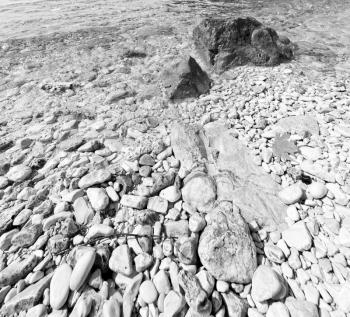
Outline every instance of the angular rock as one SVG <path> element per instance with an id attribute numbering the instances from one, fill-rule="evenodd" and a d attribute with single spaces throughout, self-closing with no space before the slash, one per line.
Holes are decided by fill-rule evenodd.
<path id="1" fill-rule="evenodd" d="M 193 97 L 197 97 L 209 91 L 211 83 L 210 79 L 205 71 L 204 72 L 198 64 L 193 57 L 190 56 L 175 62 L 162 72 L 160 78 L 161 83 L 166 91 L 167 96 L 171 99 L 175 100 L 188 98 Z"/>
<path id="2" fill-rule="evenodd" d="M 130 195 L 123 195 L 120 202 L 123 205 L 127 207 L 138 209 L 145 209 L 147 205 L 148 199 L 148 198 L 140 196 Z"/>
<path id="3" fill-rule="evenodd" d="M 177 316 L 178 312 L 179 314 L 186 304 L 185 298 L 180 294 L 172 290 L 167 294 L 167 295 L 164 300 L 164 313 L 165 317 L 173 317 Z"/>
<path id="4" fill-rule="evenodd" d="M 9 316 L 14 313 L 26 310 L 38 303 L 41 298 L 44 291 L 49 285 L 50 281 L 52 277 L 52 274 L 49 274 L 34 284 L 30 285 L 21 292 L 16 295 L 11 299 L 2 307 L 1 312 L 4 313 L 4 316 Z"/>
<path id="5" fill-rule="evenodd" d="M 290 297 L 288 297 L 285 302 L 286 306 L 287 306 L 290 313 L 290 317 L 318 317 L 319 315 L 318 311 L 317 306 L 307 301 Z"/>
<path id="6" fill-rule="evenodd" d="M 248 226 L 240 215 L 238 208 L 232 206 L 231 202 L 221 202 L 209 215 L 210 219 L 207 225 L 201 234 L 198 249 L 198 254 L 203 265 L 217 280 L 238 283 L 250 283 L 257 265 L 256 252 L 255 246 L 250 234 Z"/>
<path id="7" fill-rule="evenodd" d="M 291 59 L 293 55 L 292 47 L 287 39 L 281 40 L 275 30 L 264 26 L 254 18 L 248 17 L 246 18 L 229 18 L 225 19 L 213 18 L 207 18 L 202 21 L 193 29 L 193 37 L 196 50 L 207 65 L 214 65 L 216 70 L 221 72 L 230 67 L 244 65 L 250 63 L 257 65 L 275 65 L 285 60 Z"/>
<path id="8" fill-rule="evenodd" d="M 289 247 L 293 247 L 297 249 L 299 251 L 306 251 L 310 249 L 312 245 L 312 239 L 309 231 L 306 225 L 303 221 L 299 221 L 287 229 L 282 232 L 282 237 L 285 241 Z"/>
<path id="9" fill-rule="evenodd" d="M 104 188 L 95 188 L 91 187 L 87 189 L 87 195 L 91 204 L 92 207 L 97 211 L 103 211 L 108 206 L 109 202 L 109 198 Z"/>
<path id="10" fill-rule="evenodd" d="M 157 212 L 157 213 L 166 214 L 168 209 L 168 201 L 165 199 L 158 196 L 156 196 L 148 198 L 147 209 Z"/>
<path id="11" fill-rule="evenodd" d="M 109 261 L 109 266 L 112 271 L 123 274 L 127 276 L 129 276 L 134 272 L 131 254 L 131 252 L 128 246 L 126 245 L 121 245 L 114 249 L 113 251 Z"/>
<path id="12" fill-rule="evenodd" d="M 8 285 L 12 285 L 19 281 L 21 279 L 27 276 L 27 274 L 31 272 L 36 265 L 38 261 L 37 255 L 33 254 L 27 258 L 20 261 L 15 261 L 13 262 L 0 272 L 0 287 L 6 286 Z"/>
<path id="13" fill-rule="evenodd" d="M 85 225 L 89 224 L 92 220 L 95 214 L 91 206 L 88 202 L 86 198 L 82 197 L 79 197 L 79 198 L 75 200 L 73 204 L 74 214 L 77 224 L 84 225 Z"/>
<path id="14" fill-rule="evenodd" d="M 227 309 L 227 315 L 230 316 L 239 317 L 243 317 L 247 316 L 248 307 L 248 303 L 247 302 L 236 295 L 231 291 L 230 291 L 226 293 L 222 293 L 222 296 Z"/>
<path id="15" fill-rule="evenodd" d="M 40 224 L 37 224 L 26 227 L 25 227 L 19 232 L 15 235 L 13 237 L 11 241 L 13 246 L 20 247 L 27 247 L 33 245 L 37 239 L 42 233 L 42 225 Z"/>
<path id="16" fill-rule="evenodd" d="M 189 272 L 184 271 L 180 271 L 178 275 L 179 282 L 181 286 L 185 292 L 185 298 L 187 303 L 193 311 L 201 316 L 207 316 L 210 314 L 212 307 L 211 301 L 210 301 L 206 292 L 202 288 L 196 276 Z"/>
<path id="17" fill-rule="evenodd" d="M 12 207 L 8 208 L 4 208 L 0 209 L 0 234 L 2 234 L 10 229 L 11 226 L 15 217 L 20 213 L 24 206 L 24 204 L 17 204 Z"/>

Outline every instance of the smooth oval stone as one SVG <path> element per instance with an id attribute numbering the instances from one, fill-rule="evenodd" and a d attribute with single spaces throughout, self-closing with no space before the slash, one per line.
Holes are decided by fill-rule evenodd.
<path id="1" fill-rule="evenodd" d="M 147 304 L 151 304 L 155 302 L 156 301 L 158 297 L 158 293 L 155 286 L 153 282 L 149 280 L 146 280 L 140 285 L 139 294 L 143 301 L 147 303 Z"/>
<path id="2" fill-rule="evenodd" d="M 297 202 L 301 199 L 303 195 L 303 191 L 302 190 L 298 185 L 294 184 L 285 188 L 278 193 L 278 195 L 282 202 L 288 205 L 289 205 L 293 204 Z"/>
<path id="3" fill-rule="evenodd" d="M 328 189 L 325 185 L 319 182 L 314 182 L 308 186 L 308 189 L 312 197 L 316 199 L 321 199 L 327 195 Z"/>
<path id="4" fill-rule="evenodd" d="M 58 267 L 56 269 L 51 280 L 50 285 L 50 304 L 53 309 L 59 310 L 65 303 L 68 297 L 70 289 L 70 280 L 72 272 L 72 268 L 66 262 Z"/>
<path id="5" fill-rule="evenodd" d="M 75 290 L 77 290 L 82 286 L 90 272 L 95 260 L 96 254 L 95 250 L 92 247 L 91 250 L 87 250 L 78 260 L 72 272 L 70 280 L 70 289 L 74 291 Z"/>

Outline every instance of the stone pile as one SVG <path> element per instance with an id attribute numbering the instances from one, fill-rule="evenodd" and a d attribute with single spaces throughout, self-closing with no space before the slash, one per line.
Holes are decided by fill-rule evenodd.
<path id="1" fill-rule="evenodd" d="M 0 142 L 0 315 L 5 316 L 175 316 L 347 316 L 350 312 L 348 297 L 350 248 L 349 132 L 346 111 L 350 103 L 345 100 L 342 87 L 332 87 L 339 92 L 317 99 L 316 92 L 281 94 L 280 88 L 270 87 L 264 78 L 243 81 L 237 80 L 242 96 L 249 90 L 253 95 L 244 100 L 232 95 L 232 80 L 212 87 L 213 95 L 200 97 L 196 104 L 187 103 L 178 105 L 184 121 L 198 121 L 201 125 L 168 124 L 145 119 L 143 125 L 129 118 L 131 123 L 121 129 L 109 116 L 102 114 L 96 119 L 46 114 L 33 119 L 26 132 L 11 135 L 13 139 Z M 282 157 L 291 143 L 299 150 Z M 197 114 L 203 104 L 206 108 L 203 117 Z M 279 135 L 284 135 L 283 142 L 276 142 Z"/>

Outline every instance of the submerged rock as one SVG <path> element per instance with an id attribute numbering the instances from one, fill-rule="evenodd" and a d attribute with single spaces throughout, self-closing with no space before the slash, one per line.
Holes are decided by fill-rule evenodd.
<path id="1" fill-rule="evenodd" d="M 166 91 L 166 93 L 170 99 L 183 99 L 191 97 L 197 97 L 209 91 L 211 82 L 206 72 L 204 72 L 198 64 L 195 59 L 190 56 L 174 63 L 167 69 L 162 72 L 161 77 L 161 81 Z"/>
<path id="2" fill-rule="evenodd" d="M 289 60 L 293 57 L 292 46 L 289 40 L 280 38 L 275 30 L 264 26 L 254 18 L 248 17 L 246 18 L 231 18 L 227 19 L 207 18 L 200 22 L 193 31 L 193 37 L 195 46 L 197 51 L 205 62 L 209 65 L 213 65 L 218 72 L 223 71 L 233 66 L 245 65 L 251 63 L 257 65 L 276 65 L 285 60 Z"/>

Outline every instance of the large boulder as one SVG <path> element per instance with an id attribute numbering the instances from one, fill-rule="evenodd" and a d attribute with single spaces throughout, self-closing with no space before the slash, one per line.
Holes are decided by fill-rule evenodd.
<path id="1" fill-rule="evenodd" d="M 220 202 L 208 215 L 208 223 L 201 235 L 198 248 L 198 254 L 203 265 L 216 279 L 236 283 L 250 283 L 257 265 L 256 252 L 255 246 L 246 223 L 240 215 L 238 208 L 234 207 L 231 202 Z"/>
<path id="2" fill-rule="evenodd" d="M 160 78 L 161 84 L 165 90 L 166 94 L 169 99 L 175 100 L 188 98 L 193 97 L 197 97 L 209 91 L 211 83 L 211 81 L 206 72 L 204 72 L 198 64 L 195 59 L 190 56 L 189 57 L 183 58 L 175 62 L 162 72 Z"/>
<path id="3" fill-rule="evenodd" d="M 230 67 L 235 66 L 244 65 L 250 63 L 257 65 L 275 65 L 285 60 L 289 60 L 293 57 L 292 46 L 290 42 L 287 38 L 280 38 L 275 30 L 264 26 L 254 18 L 248 17 L 246 18 L 230 18 L 226 19 L 214 18 L 207 18 L 201 21 L 193 30 L 193 38 L 196 50 L 206 64 L 215 66 L 217 71 L 223 71 Z"/>

